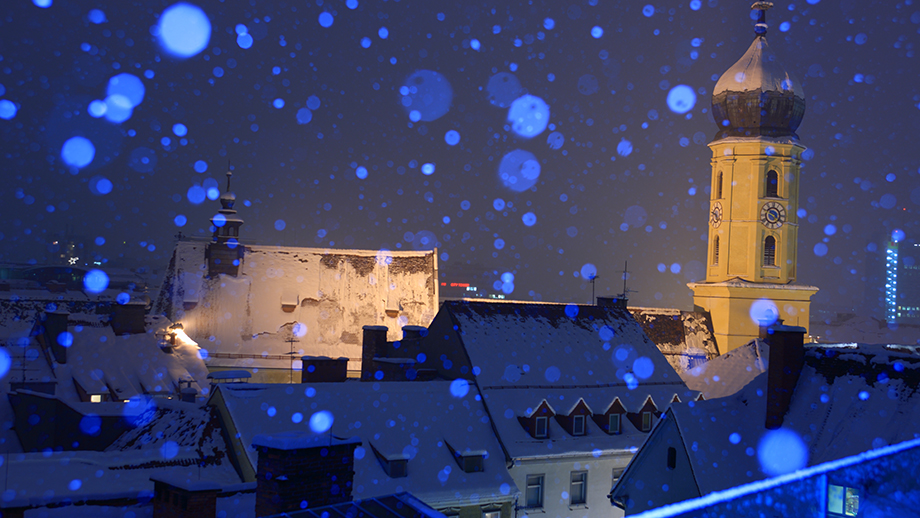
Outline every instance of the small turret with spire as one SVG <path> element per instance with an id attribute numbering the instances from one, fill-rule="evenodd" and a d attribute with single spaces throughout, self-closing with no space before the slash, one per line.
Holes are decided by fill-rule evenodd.
<path id="1" fill-rule="evenodd" d="M 232 172 L 228 170 L 226 174 L 227 178 L 227 186 L 226 191 L 218 198 L 221 204 L 221 208 L 215 216 L 211 218 L 213 230 L 213 237 L 214 241 L 224 243 L 232 240 L 237 241 L 239 236 L 239 231 L 244 221 L 237 216 L 237 211 L 233 208 L 235 203 L 235 195 L 230 189 L 230 184 L 232 176 Z"/>
<path id="2" fill-rule="evenodd" d="M 235 200 L 235 195 L 230 189 L 232 175 L 228 163 L 227 182 L 226 190 L 219 198 L 221 209 L 210 219 L 213 230 L 213 240 L 207 247 L 208 273 L 209 277 L 213 277 L 219 274 L 237 276 L 243 260 L 245 249 L 238 241 L 240 229 L 244 222 L 238 215 L 234 208 Z"/>

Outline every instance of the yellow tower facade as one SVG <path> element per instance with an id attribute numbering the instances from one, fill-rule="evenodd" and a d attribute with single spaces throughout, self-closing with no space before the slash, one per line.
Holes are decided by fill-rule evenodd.
<path id="1" fill-rule="evenodd" d="M 695 310 L 710 312 L 720 354 L 743 345 L 759 335 L 760 327 L 782 319 L 786 325 L 808 327 L 811 296 L 818 291 L 816 287 L 796 284 L 799 185 L 803 147 L 795 133 L 804 115 L 805 101 L 800 82 L 781 66 L 767 44 L 765 13 L 773 4 L 757 1 L 752 8 L 759 11 L 760 19 L 755 28 L 755 39 L 742 58 L 722 75 L 713 92 L 712 113 L 720 129 L 709 146 L 713 152 L 706 281 L 689 285 L 694 292 Z"/>

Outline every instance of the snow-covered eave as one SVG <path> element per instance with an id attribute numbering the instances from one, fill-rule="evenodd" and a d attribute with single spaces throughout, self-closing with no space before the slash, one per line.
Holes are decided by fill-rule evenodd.
<path id="1" fill-rule="evenodd" d="M 596 459 L 601 457 L 614 456 L 633 456 L 639 449 L 635 447 L 626 447 L 628 448 L 600 449 L 596 449 L 556 454 L 542 455 L 522 455 L 512 456 L 512 460 L 516 463 L 521 462 L 527 462 L 562 459 L 583 458 Z"/>
<path id="2" fill-rule="evenodd" d="M 876 459 L 920 447 L 920 439 L 914 439 L 897 444 L 867 451 L 859 454 L 828 462 L 772 478 L 753 482 L 721 491 L 717 491 L 701 497 L 673 504 L 650 510 L 635 516 L 635 518 L 667 518 L 676 517 L 689 512 L 700 510 L 707 507 L 782 486 L 788 483 L 803 480 L 814 476 L 828 473 Z"/>

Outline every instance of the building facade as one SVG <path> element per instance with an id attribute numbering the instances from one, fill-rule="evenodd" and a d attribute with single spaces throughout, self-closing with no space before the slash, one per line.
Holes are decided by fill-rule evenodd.
<path id="1" fill-rule="evenodd" d="M 799 81 L 781 66 L 766 42 L 765 12 L 773 5 L 769 2 L 756 2 L 752 8 L 760 13 L 754 40 L 743 56 L 721 76 L 713 91 L 712 113 L 720 129 L 709 145 L 713 154 L 706 281 L 689 285 L 694 292 L 695 310 L 710 312 L 720 353 L 734 349 L 757 337 L 759 327 L 783 319 L 787 324 L 808 327 L 810 299 L 818 288 L 796 284 L 799 182 L 804 148 L 795 132 L 802 120 L 805 109 L 805 97 Z"/>

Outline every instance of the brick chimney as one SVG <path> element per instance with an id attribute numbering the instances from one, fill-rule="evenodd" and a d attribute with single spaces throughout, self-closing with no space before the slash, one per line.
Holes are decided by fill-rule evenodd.
<path id="1" fill-rule="evenodd" d="M 362 356 L 361 377 L 361 381 L 373 381 L 375 378 L 374 358 L 383 358 L 387 356 L 387 336 L 388 328 L 385 326 L 363 326 Z"/>
<path id="2" fill-rule="evenodd" d="M 153 518 L 212 518 L 216 516 L 216 498 L 222 487 L 217 483 L 209 481 L 193 480 L 182 478 L 170 478 L 160 475 L 149 478 L 154 482 Z"/>
<path id="3" fill-rule="evenodd" d="M 804 327 L 790 326 L 780 324 L 761 328 L 761 338 L 769 344 L 766 429 L 778 429 L 782 424 L 804 364 L 804 335 L 808 332 Z"/>
<path id="4" fill-rule="evenodd" d="M 138 334 L 146 332 L 146 304 L 139 301 L 130 301 L 124 304 L 117 303 L 113 306 L 111 316 L 111 324 L 114 334 L 118 335 L 129 334 Z"/>
<path id="5" fill-rule="evenodd" d="M 284 432 L 276 434 L 264 434 L 254 437 L 253 446 L 258 452 L 256 499 L 256 516 L 265 516 L 351 501 L 354 472 L 354 449 L 362 443 L 359 438 L 342 439 L 328 434 L 322 435 L 298 432 Z"/>
<path id="6" fill-rule="evenodd" d="M 347 378 L 347 367 L 348 357 L 331 358 L 323 356 L 304 356 L 301 358 L 303 367 L 302 370 L 301 383 L 345 382 Z"/>

